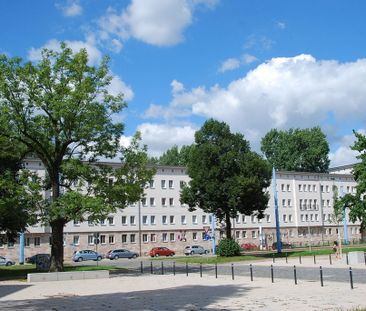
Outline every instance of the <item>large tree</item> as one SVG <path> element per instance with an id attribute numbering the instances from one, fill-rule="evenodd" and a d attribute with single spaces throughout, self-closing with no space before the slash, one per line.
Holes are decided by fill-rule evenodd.
<path id="1" fill-rule="evenodd" d="M 366 137 L 360 133 L 354 131 L 357 140 L 351 148 L 359 153 L 358 154 L 357 158 L 361 161 L 353 166 L 353 173 L 355 180 L 357 183 L 356 190 L 356 194 L 346 193 L 343 197 L 336 200 L 334 206 L 335 210 L 335 214 L 342 214 L 345 208 L 349 208 L 349 217 L 352 222 L 360 221 L 361 223 L 362 237 L 365 238 L 366 234 L 366 200 L 365 196 L 366 192 Z"/>
<path id="2" fill-rule="evenodd" d="M 138 136 L 128 150 L 120 150 L 119 143 L 120 137 L 123 132 L 123 124 L 114 122 L 114 116 L 126 106 L 122 94 L 114 96 L 109 92 L 108 87 L 112 78 L 109 74 L 108 59 L 104 58 L 99 67 L 89 66 L 87 53 L 85 48 L 76 53 L 62 43 L 59 51 L 43 50 L 41 59 L 38 63 L 24 62 L 19 58 L 9 58 L 4 55 L 0 55 L 0 135 L 25 146 L 41 160 L 46 170 L 46 177 L 41 183 L 50 194 L 48 200 L 44 200 L 37 214 L 42 223 L 51 227 L 51 264 L 50 271 L 63 271 L 63 230 L 66 223 L 74 219 L 82 220 L 85 216 L 96 220 L 104 217 L 117 208 L 123 208 L 129 203 L 137 200 L 143 195 L 143 186 L 151 177 L 152 171 L 146 169 L 147 158 L 145 149 L 139 149 Z M 121 168 L 114 170 L 110 167 L 99 164 L 96 159 L 114 157 L 121 151 L 123 156 Z"/>
<path id="3" fill-rule="evenodd" d="M 330 162 L 328 157 L 329 151 L 329 145 L 324 134 L 319 127 L 312 127 L 314 128 L 299 129 L 299 128 L 282 131 L 275 129 L 273 129 L 264 136 L 261 142 L 261 149 L 270 163 L 277 169 L 290 171 L 323 172 L 327 172 Z"/>
<path id="4" fill-rule="evenodd" d="M 195 134 L 195 143 L 192 148 L 187 166 L 188 174 L 191 179 L 189 183 L 181 192 L 181 201 L 188 204 L 191 210 L 198 207 L 209 213 L 213 213 L 220 221 L 224 221 L 226 225 L 226 236 L 231 240 L 231 219 L 239 213 L 250 215 L 255 213 L 261 218 L 269 200 L 269 196 L 266 189 L 270 184 L 271 172 L 268 163 L 257 154 L 251 151 L 248 141 L 239 133 L 231 133 L 229 126 L 225 123 L 210 119 Z"/>
<path id="5" fill-rule="evenodd" d="M 169 149 L 165 152 L 157 159 L 155 159 L 155 164 L 163 165 L 180 166 L 185 166 L 187 165 L 191 149 L 191 145 L 184 145 L 179 149 L 177 145 L 175 145 Z M 152 162 L 154 162 L 154 159 L 152 159 Z"/>

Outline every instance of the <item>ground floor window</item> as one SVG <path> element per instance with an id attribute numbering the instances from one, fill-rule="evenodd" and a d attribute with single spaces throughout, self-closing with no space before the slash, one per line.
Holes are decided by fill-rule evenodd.
<path id="1" fill-rule="evenodd" d="M 29 237 L 25 239 L 25 245 L 26 247 L 30 247 L 30 238 Z"/>
<path id="2" fill-rule="evenodd" d="M 127 235 L 126 234 L 122 234 L 122 243 L 127 243 Z"/>
<path id="3" fill-rule="evenodd" d="M 131 234 L 130 237 L 130 241 L 131 243 L 135 243 L 136 242 L 135 235 L 136 234 Z"/>
<path id="4" fill-rule="evenodd" d="M 151 234 L 150 238 L 151 242 L 156 242 L 156 234 Z"/>
<path id="5" fill-rule="evenodd" d="M 104 235 L 100 235 L 100 243 L 102 244 L 106 244 L 106 236 Z"/>
<path id="6" fill-rule="evenodd" d="M 40 246 L 40 237 L 35 237 L 34 240 L 34 246 Z"/>
<path id="7" fill-rule="evenodd" d="M 79 245 L 79 243 L 80 237 L 77 235 L 76 234 L 73 238 L 73 244 L 75 245 Z"/>
<path id="8" fill-rule="evenodd" d="M 114 236 L 115 235 L 109 235 L 109 244 L 114 244 L 115 243 Z"/>
<path id="9" fill-rule="evenodd" d="M 144 243 L 147 243 L 148 241 L 148 235 L 147 234 L 143 234 L 142 239 Z"/>
<path id="10" fill-rule="evenodd" d="M 94 243 L 94 236 L 92 235 L 88 235 L 88 243 L 89 245 L 93 245 Z"/>

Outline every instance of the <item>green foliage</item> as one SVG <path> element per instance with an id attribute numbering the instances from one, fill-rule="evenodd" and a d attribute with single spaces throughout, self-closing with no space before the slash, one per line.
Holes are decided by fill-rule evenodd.
<path id="1" fill-rule="evenodd" d="M 280 131 L 276 129 L 273 129 L 264 136 L 261 142 L 261 149 L 270 163 L 277 169 L 291 171 L 320 172 L 327 172 L 330 162 L 328 157 L 329 147 L 326 137 L 319 127 L 313 127 L 315 128 L 299 129 L 291 129 L 287 131 Z"/>
<path id="2" fill-rule="evenodd" d="M 352 222 L 361 221 L 361 230 L 366 230 L 366 202 L 365 198 L 366 188 L 366 137 L 360 133 L 353 131 L 357 139 L 354 144 L 351 148 L 359 153 L 357 158 L 361 161 L 353 166 L 353 173 L 355 180 L 357 183 L 356 189 L 356 193 L 352 194 L 348 193 L 336 202 L 335 207 L 336 212 L 342 211 L 345 207 L 349 209 L 349 217 Z"/>
<path id="3" fill-rule="evenodd" d="M 228 125 L 211 119 L 207 121 L 195 135 L 195 143 L 191 148 L 187 169 L 191 180 L 181 193 L 181 201 L 188 204 L 192 211 L 198 206 L 207 213 L 214 213 L 220 221 L 224 220 L 226 224 L 226 232 L 227 238 L 231 238 L 231 219 L 239 213 L 250 215 L 254 213 L 261 217 L 267 206 L 269 197 L 266 188 L 270 185 L 271 171 L 268 163 L 257 154 L 251 151 L 248 143 L 240 133 L 232 134 Z"/>
<path id="4" fill-rule="evenodd" d="M 218 256 L 227 257 L 237 256 L 240 255 L 240 247 L 239 243 L 235 240 L 231 239 L 221 239 L 219 243 L 217 249 L 217 254 Z"/>
<path id="5" fill-rule="evenodd" d="M 50 225 L 52 229 L 51 270 L 61 271 L 63 267 L 63 227 L 69 221 L 86 217 L 100 220 L 118 208 L 123 208 L 129 203 L 143 197 L 143 187 L 151 178 L 153 171 L 146 168 L 147 159 L 145 147 L 139 147 L 139 133 L 135 138 L 131 147 L 121 149 L 119 143 L 123 130 L 123 124 L 114 122 L 112 118 L 126 106 L 122 94 L 110 95 L 108 87 L 112 78 L 109 74 L 108 59 L 104 58 L 99 67 L 88 66 L 88 54 L 84 48 L 76 53 L 62 43 L 60 51 L 43 50 L 40 63 L 23 63 L 20 58 L 10 58 L 0 54 L 0 136 L 25 147 L 41 160 L 46 170 L 46 178 L 38 183 L 51 192 L 51 200 L 38 201 L 39 207 L 38 214 L 43 223 Z M 122 153 L 122 167 L 117 169 L 100 164 L 97 159 L 114 157 Z"/>
<path id="6" fill-rule="evenodd" d="M 186 166 L 189 160 L 190 153 L 192 148 L 192 145 L 184 145 L 179 149 L 177 145 L 174 145 L 174 146 L 166 151 L 163 155 L 158 158 L 151 158 L 150 162 L 161 165 L 180 166 Z"/>

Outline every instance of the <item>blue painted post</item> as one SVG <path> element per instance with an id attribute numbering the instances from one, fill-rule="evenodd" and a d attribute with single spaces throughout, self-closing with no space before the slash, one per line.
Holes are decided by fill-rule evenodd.
<path id="1" fill-rule="evenodd" d="M 24 264 L 24 252 L 25 240 L 25 236 L 23 230 L 20 234 L 19 241 L 19 264 L 22 265 Z"/>
<path id="2" fill-rule="evenodd" d="M 215 216 L 212 212 L 211 217 L 211 233 L 212 249 L 212 255 L 215 255 L 216 253 L 216 247 L 215 230 L 215 225 L 216 219 L 215 221 Z"/>
<path id="3" fill-rule="evenodd" d="M 281 253 L 282 251 L 282 247 L 280 231 L 279 217 L 278 206 L 278 202 L 276 186 L 276 174 L 275 169 L 273 166 L 272 173 L 273 190 L 274 196 L 275 213 L 276 229 L 277 249 L 277 253 Z"/>
<path id="4" fill-rule="evenodd" d="M 344 244 L 349 244 L 348 232 L 348 228 L 346 211 L 346 207 L 344 207 L 343 210 L 343 218 L 344 234 Z M 340 187 L 341 193 L 340 193 L 342 198 L 344 195 L 343 191 L 343 187 Z"/>

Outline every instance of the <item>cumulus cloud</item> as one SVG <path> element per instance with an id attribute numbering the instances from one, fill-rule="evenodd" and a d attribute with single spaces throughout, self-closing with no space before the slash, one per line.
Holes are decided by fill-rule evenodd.
<path id="1" fill-rule="evenodd" d="M 119 12 L 110 8 L 105 15 L 99 19 L 99 24 L 100 30 L 99 32 L 102 39 L 107 40 L 111 37 L 116 37 L 119 39 L 126 40 L 131 37 L 146 43 L 159 46 L 167 46 L 174 45 L 180 42 L 184 39 L 184 31 L 192 22 L 192 18 L 194 10 L 198 5 L 204 5 L 212 8 L 219 2 L 216 0 L 194 0 L 190 1 L 186 0 L 132 0 L 128 7 Z"/>
<path id="2" fill-rule="evenodd" d="M 156 106 L 154 110 L 171 111 L 166 117 L 172 116 L 177 117 L 182 110 L 186 116 L 188 112 L 192 115 L 208 118 L 215 118 L 226 122 L 231 126 L 232 130 L 242 132 L 251 141 L 254 148 L 259 149 L 260 140 L 271 128 L 286 129 L 293 127 L 309 127 L 320 125 L 324 127 L 333 123 L 336 128 L 345 121 L 365 122 L 364 103 L 366 92 L 364 85 L 366 78 L 366 59 L 362 59 L 352 62 L 342 63 L 332 60 L 318 60 L 310 55 L 300 55 L 293 57 L 287 57 L 273 58 L 261 64 L 241 78 L 233 81 L 225 87 L 214 85 L 210 87 L 201 86 L 173 94 L 172 99 L 168 106 Z M 332 113 L 334 120 L 328 121 L 329 113 Z"/>
<path id="3" fill-rule="evenodd" d="M 79 3 L 78 1 L 68 1 L 68 4 L 64 6 L 62 5 L 57 4 L 56 7 L 60 9 L 65 17 L 72 17 L 77 16 L 82 14 L 83 9 Z"/>
<path id="4" fill-rule="evenodd" d="M 194 141 L 194 134 L 197 129 L 189 125 L 181 125 L 183 126 L 176 125 L 162 124 L 144 123 L 138 126 L 137 130 L 141 132 L 142 142 L 148 146 L 148 151 L 151 156 L 159 156 L 174 145 L 180 146 L 185 145 L 192 144 Z"/>
<path id="5" fill-rule="evenodd" d="M 247 53 L 245 53 L 240 58 L 229 58 L 222 62 L 221 67 L 220 65 L 219 71 L 220 73 L 224 73 L 224 72 L 233 70 L 237 69 L 242 66 L 250 64 L 258 60 L 257 57 Z"/>
<path id="6" fill-rule="evenodd" d="M 115 96 L 121 93 L 123 93 L 124 97 L 124 100 L 129 101 L 133 100 L 134 94 L 134 93 L 131 87 L 131 86 L 126 85 L 126 83 L 118 76 L 112 73 L 111 74 L 113 77 L 108 87 L 107 88 L 110 94 Z"/>

